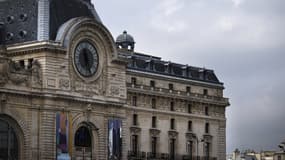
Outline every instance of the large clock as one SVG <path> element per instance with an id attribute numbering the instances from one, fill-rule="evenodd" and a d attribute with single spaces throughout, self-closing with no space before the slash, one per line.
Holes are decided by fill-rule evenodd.
<path id="1" fill-rule="evenodd" d="M 98 68 L 99 59 L 97 51 L 95 47 L 90 42 L 86 41 L 81 41 L 76 47 L 74 53 L 74 63 L 77 70 L 81 76 L 86 77 L 90 77 L 94 75 L 97 72 Z"/>

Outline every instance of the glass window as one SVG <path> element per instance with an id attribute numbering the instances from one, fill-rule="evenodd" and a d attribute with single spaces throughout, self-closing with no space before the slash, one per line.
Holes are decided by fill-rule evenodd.
<path id="1" fill-rule="evenodd" d="M 137 106 L 137 98 L 138 97 L 134 96 L 132 98 L 132 104 L 133 106 Z"/>
<path id="2" fill-rule="evenodd" d="M 208 95 L 208 90 L 206 89 L 204 89 L 203 92 L 204 95 Z"/>
<path id="3" fill-rule="evenodd" d="M 191 93 L 191 88 L 192 87 L 188 86 L 187 85 L 186 90 L 187 93 Z"/>
<path id="4" fill-rule="evenodd" d="M 190 104 L 188 104 L 188 113 L 192 113 L 192 105 Z"/>
<path id="5" fill-rule="evenodd" d="M 177 140 L 173 139 L 170 139 L 170 158 L 171 160 L 175 160 L 175 153 L 176 155 L 175 146 L 175 141 Z"/>
<path id="6" fill-rule="evenodd" d="M 171 119 L 170 129 L 173 130 L 175 129 L 175 119 Z"/>
<path id="7" fill-rule="evenodd" d="M 172 83 L 170 83 L 169 86 L 169 90 L 173 90 L 173 88 L 174 88 Z"/>
<path id="8" fill-rule="evenodd" d="M 188 150 L 186 150 L 190 158 L 191 159 L 193 155 L 193 141 L 187 141 L 186 148 Z"/>
<path id="9" fill-rule="evenodd" d="M 139 115 L 135 114 L 133 116 L 133 124 L 134 126 L 138 125 L 137 121 L 138 117 L 138 116 Z"/>
<path id="10" fill-rule="evenodd" d="M 170 111 L 174 111 L 175 110 L 174 107 L 174 102 L 172 100 L 170 103 Z"/>
<path id="11" fill-rule="evenodd" d="M 75 146 L 82 147 L 90 148 L 91 146 L 91 141 L 92 143 L 90 132 L 88 128 L 84 126 L 80 127 L 76 132 L 75 137 Z"/>
<path id="12" fill-rule="evenodd" d="M 152 128 L 156 128 L 156 123 L 157 119 L 154 115 L 152 118 Z"/>
<path id="13" fill-rule="evenodd" d="M 0 159 L 18 159 L 18 151 L 19 153 L 18 146 L 18 140 L 16 134 L 14 130 L 7 122 L 0 119 Z"/>
<path id="14" fill-rule="evenodd" d="M 136 85 L 136 78 L 134 77 L 131 78 L 131 83 L 134 85 Z"/>
<path id="15" fill-rule="evenodd" d="M 210 144 L 211 143 L 207 142 L 205 144 L 205 160 L 209 160 L 210 154 Z"/>
<path id="16" fill-rule="evenodd" d="M 209 115 L 209 108 L 207 107 L 205 107 L 205 115 Z"/>
<path id="17" fill-rule="evenodd" d="M 205 133 L 209 133 L 209 123 L 206 123 L 205 126 Z"/>
<path id="18" fill-rule="evenodd" d="M 152 98 L 151 103 L 152 108 L 155 109 L 156 107 L 156 99 L 154 98 Z"/>
<path id="19" fill-rule="evenodd" d="M 150 82 L 150 86 L 153 88 L 155 88 L 155 81 L 151 80 Z"/>
<path id="20" fill-rule="evenodd" d="M 192 121 L 188 121 L 188 131 L 192 131 Z"/>
<path id="21" fill-rule="evenodd" d="M 138 135 L 132 135 L 131 140 L 132 138 L 132 149 L 133 153 L 136 153 L 134 154 L 138 153 Z"/>
<path id="22" fill-rule="evenodd" d="M 155 155 L 157 151 L 156 152 L 157 144 L 157 137 L 152 137 L 151 142 L 152 146 L 151 144 L 152 147 L 151 150 L 154 155 Z"/>

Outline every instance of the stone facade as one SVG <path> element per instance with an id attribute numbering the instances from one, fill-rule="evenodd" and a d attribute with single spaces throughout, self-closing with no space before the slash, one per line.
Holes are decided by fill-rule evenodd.
<path id="1" fill-rule="evenodd" d="M 134 42 L 131 42 L 132 46 L 131 50 L 118 47 L 112 36 L 105 26 L 99 22 L 89 18 L 72 18 L 60 27 L 55 40 L 35 41 L 6 45 L 2 44 L 0 50 L 0 122 L 9 126 L 8 137 L 14 135 L 17 143 L 16 151 L 5 151 L 0 157 L 14 153 L 15 159 L 24 160 L 43 160 L 54 159 L 58 156 L 57 143 L 57 113 L 68 115 L 69 126 L 69 154 L 71 158 L 76 160 L 85 159 L 103 160 L 115 157 L 108 157 L 110 152 L 109 121 L 115 119 L 121 122 L 120 137 L 121 159 L 211 159 L 226 160 L 226 126 L 225 109 L 229 104 L 228 99 L 223 97 L 223 83 L 211 81 L 143 71 L 130 67 L 131 59 L 137 55 L 148 57 L 149 56 L 134 52 Z M 74 53 L 78 44 L 86 39 L 95 46 L 98 54 L 99 60 L 97 71 L 94 75 L 87 77 L 80 75 L 75 66 Z M 77 132 L 81 127 L 88 128 L 91 139 L 91 147 L 82 149 L 76 146 L 75 141 Z M 150 86 L 153 81 L 156 86 Z"/>

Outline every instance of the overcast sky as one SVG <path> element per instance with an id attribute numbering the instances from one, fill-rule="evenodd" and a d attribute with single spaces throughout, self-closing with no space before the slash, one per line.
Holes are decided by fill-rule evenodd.
<path id="1" fill-rule="evenodd" d="M 150 54 L 161 57 L 165 60 L 170 60 L 174 62 L 213 69 L 221 81 L 225 83 L 225 97 L 229 97 L 231 105 L 227 110 L 227 153 L 231 152 L 236 148 L 244 149 L 251 148 L 257 150 L 277 149 L 278 143 L 285 138 L 285 62 L 285 0 L 140 0 L 93 0 L 95 7 L 103 22 L 113 34 L 114 38 L 125 30 L 135 37 L 136 45 L 136 51 Z"/>

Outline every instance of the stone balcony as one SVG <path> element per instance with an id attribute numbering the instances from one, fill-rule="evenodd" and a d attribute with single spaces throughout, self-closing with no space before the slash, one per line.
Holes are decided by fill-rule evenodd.
<path id="1" fill-rule="evenodd" d="M 136 151 L 138 152 L 132 151 L 128 151 L 128 160 L 217 160 L 217 158 L 216 157 L 212 157 L 196 156 L 186 155 L 174 154 L 176 155 L 171 155 L 168 153 L 156 153 L 150 152 Z"/>

